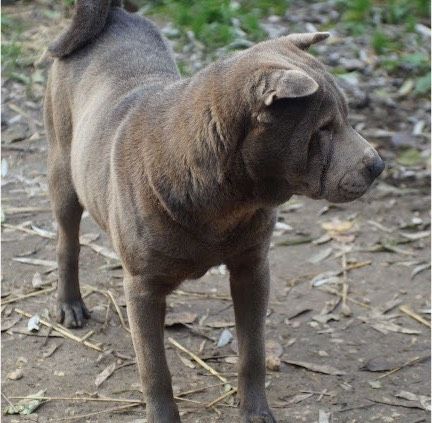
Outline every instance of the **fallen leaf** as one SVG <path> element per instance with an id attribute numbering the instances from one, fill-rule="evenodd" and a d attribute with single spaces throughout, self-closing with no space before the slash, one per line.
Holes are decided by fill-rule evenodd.
<path id="1" fill-rule="evenodd" d="M 313 287 L 318 287 L 327 284 L 339 283 L 341 279 L 337 276 L 341 274 L 341 272 L 339 271 L 328 271 L 320 274 L 314 277 L 311 281 L 311 283 Z"/>
<path id="2" fill-rule="evenodd" d="M 293 238 L 282 241 L 275 244 L 277 246 L 292 246 L 299 245 L 312 242 L 313 240 L 314 239 L 309 236 L 303 236 L 301 237 Z"/>
<path id="3" fill-rule="evenodd" d="M 114 362 L 106 367 L 102 372 L 98 374 L 95 380 L 95 385 L 98 387 L 111 376 L 114 372 L 116 368 L 116 363 Z"/>
<path id="4" fill-rule="evenodd" d="M 333 250 L 334 249 L 330 247 L 328 248 L 322 249 L 322 250 L 308 259 L 308 262 L 313 263 L 311 264 L 316 264 L 321 262 L 328 258 L 331 254 Z"/>
<path id="5" fill-rule="evenodd" d="M 332 320 L 334 321 L 338 321 L 340 320 L 340 316 L 337 314 L 332 313 L 328 314 L 321 314 L 313 316 L 312 319 L 322 324 L 325 324 Z"/>
<path id="6" fill-rule="evenodd" d="M 416 275 L 417 275 L 426 270 L 431 268 L 431 263 L 425 263 L 427 264 L 422 264 L 418 266 L 416 266 L 413 270 L 411 274 L 411 279 L 414 279 Z"/>
<path id="7" fill-rule="evenodd" d="M 327 365 L 323 365 L 312 363 L 305 362 L 301 361 L 296 361 L 288 360 L 284 359 L 283 362 L 287 364 L 305 368 L 314 372 L 326 374 L 331 375 L 344 375 L 347 373 L 345 372 L 337 369 L 333 367 Z"/>
<path id="8" fill-rule="evenodd" d="M 47 358 L 54 354 L 54 353 L 59 347 L 59 345 L 55 344 L 53 344 L 50 348 L 42 353 L 42 356 L 45 358 Z"/>
<path id="9" fill-rule="evenodd" d="M 378 389 L 382 388 L 382 383 L 380 381 L 376 380 L 370 380 L 372 381 L 368 381 L 368 384 L 374 389 Z"/>
<path id="10" fill-rule="evenodd" d="M 419 402 L 419 403 L 423 409 L 427 411 L 431 411 L 431 398 L 427 396 L 423 395 L 419 395 L 406 391 L 400 391 L 399 393 L 395 394 L 395 397 L 405 399 L 409 401 L 414 401 Z"/>
<path id="11" fill-rule="evenodd" d="M 319 410 L 319 416 L 318 423 L 330 423 L 331 412 L 326 412 L 323 410 Z"/>
<path id="12" fill-rule="evenodd" d="M 55 261 L 50 260 L 36 259 L 20 257 L 15 257 L 11 259 L 17 262 L 28 264 L 40 266 L 44 266 L 52 268 L 56 268 L 57 266 L 57 262 Z"/>
<path id="13" fill-rule="evenodd" d="M 341 221 L 337 219 L 334 220 L 329 222 L 324 222 L 321 224 L 322 228 L 331 234 L 334 233 L 345 233 L 349 231 L 353 228 L 355 222 L 351 221 Z"/>
<path id="14" fill-rule="evenodd" d="M 313 396 L 315 394 L 311 393 L 306 393 L 302 394 L 296 394 L 286 401 L 288 405 L 289 404 L 296 404 L 301 402 Z"/>
<path id="15" fill-rule="evenodd" d="M 192 324 L 196 319 L 197 318 L 197 314 L 185 311 L 181 312 L 175 312 L 169 313 L 166 315 L 165 322 L 165 326 L 169 327 L 173 326 L 178 325 Z"/>
<path id="16" fill-rule="evenodd" d="M 405 238 L 410 240 L 413 241 L 429 237 L 431 235 L 429 231 L 419 231 L 421 232 L 411 233 L 404 233 L 400 232 L 400 235 Z"/>
<path id="17" fill-rule="evenodd" d="M 31 414 L 42 404 L 44 400 L 39 399 L 45 395 L 46 390 L 41 390 L 34 395 L 29 395 L 24 399 L 20 400 L 16 405 L 10 405 L 5 408 L 5 414 L 14 414 L 27 415 Z"/>
<path id="18" fill-rule="evenodd" d="M 32 287 L 36 289 L 42 288 L 43 286 L 47 284 L 47 282 L 43 282 L 41 274 L 38 272 L 37 272 L 33 275 L 32 282 Z"/>
<path id="19" fill-rule="evenodd" d="M 194 363 L 190 360 L 187 358 L 182 356 L 181 354 L 177 353 L 177 354 L 179 358 L 185 366 L 191 368 L 191 369 L 195 369 L 196 367 Z"/>
<path id="20" fill-rule="evenodd" d="M 21 319 L 20 317 L 14 317 L 16 318 L 5 319 L 1 319 L 1 332 L 7 331 L 17 324 Z"/>
<path id="21" fill-rule="evenodd" d="M 229 321 L 213 321 L 209 322 L 206 322 L 205 325 L 212 328 L 218 329 L 222 328 L 233 327 L 235 326 L 235 322 Z"/>

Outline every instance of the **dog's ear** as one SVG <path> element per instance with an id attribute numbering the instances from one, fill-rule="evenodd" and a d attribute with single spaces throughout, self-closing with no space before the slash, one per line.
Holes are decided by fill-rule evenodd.
<path id="1" fill-rule="evenodd" d="M 297 98 L 309 96 L 315 93 L 319 87 L 318 83 L 311 77 L 304 72 L 299 70 L 279 70 L 269 73 L 266 84 L 267 87 L 262 97 L 263 102 L 266 106 L 270 106 L 275 101 L 279 99 Z"/>
<path id="2" fill-rule="evenodd" d="M 326 39 L 330 36 L 330 32 L 316 32 L 314 33 L 296 33 L 288 35 L 282 38 L 291 42 L 299 48 L 304 50 L 308 49 L 311 45 L 322 41 Z"/>

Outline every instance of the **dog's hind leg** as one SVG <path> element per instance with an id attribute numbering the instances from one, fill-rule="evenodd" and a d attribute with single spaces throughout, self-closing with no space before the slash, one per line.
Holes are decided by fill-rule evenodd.
<path id="1" fill-rule="evenodd" d="M 89 319 L 90 315 L 81 297 L 78 275 L 78 263 L 80 247 L 79 238 L 79 230 L 81 217 L 83 209 L 79 201 L 72 182 L 70 158 L 70 141 L 71 133 L 67 117 L 67 112 L 59 105 L 52 107 L 49 87 L 45 100 L 45 124 L 49 141 L 48 166 L 48 179 L 52 210 L 58 225 L 57 251 L 58 273 L 57 300 L 57 321 L 68 327 L 81 327 L 85 318 Z"/>

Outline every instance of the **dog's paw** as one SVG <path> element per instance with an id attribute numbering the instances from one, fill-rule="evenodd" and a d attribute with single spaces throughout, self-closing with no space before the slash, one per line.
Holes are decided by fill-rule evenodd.
<path id="1" fill-rule="evenodd" d="M 81 299 L 70 302 L 58 302 L 57 307 L 56 319 L 58 323 L 62 323 L 65 327 L 70 328 L 79 328 L 83 326 L 84 320 L 90 318 L 90 313 L 84 303 L 82 299 Z"/>
<path id="2" fill-rule="evenodd" d="M 277 422 L 270 410 L 265 410 L 267 411 L 262 411 L 258 413 L 248 413 L 244 414 L 243 422 L 246 423 L 277 423 Z"/>

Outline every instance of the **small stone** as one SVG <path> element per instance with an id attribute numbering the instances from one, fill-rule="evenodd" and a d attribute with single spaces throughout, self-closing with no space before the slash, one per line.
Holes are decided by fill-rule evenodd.
<path id="1" fill-rule="evenodd" d="M 7 379 L 12 380 L 17 380 L 21 379 L 24 375 L 22 369 L 17 369 L 7 374 Z"/>

